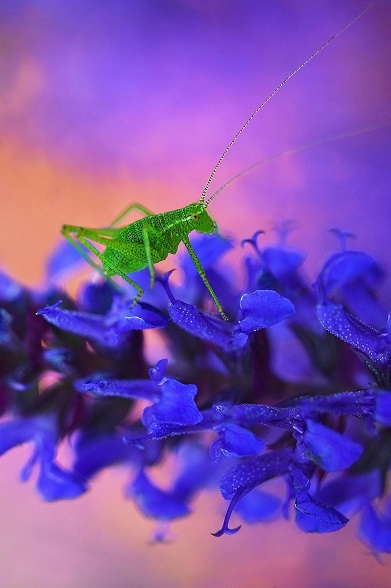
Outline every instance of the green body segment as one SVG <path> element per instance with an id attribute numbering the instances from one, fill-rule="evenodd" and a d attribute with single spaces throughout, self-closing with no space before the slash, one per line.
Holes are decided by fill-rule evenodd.
<path id="1" fill-rule="evenodd" d="M 151 280 L 151 287 L 153 287 L 155 275 L 154 264 L 166 259 L 169 254 L 175 254 L 181 242 L 185 244 L 200 276 L 211 295 L 222 317 L 227 320 L 221 305 L 208 280 L 203 267 L 189 241 L 189 234 L 193 231 L 205 234 L 212 234 L 218 231 L 217 225 L 209 215 L 203 202 L 198 202 L 176 210 L 158 214 L 153 214 L 140 204 L 132 204 L 114 221 L 110 227 L 101 229 L 92 229 L 70 225 L 63 225 L 62 234 L 82 255 L 90 265 L 107 277 L 118 275 L 135 288 L 138 292 L 132 304 L 136 304 L 143 294 L 142 288 L 127 275 L 148 267 L 150 272 Z M 146 216 L 122 228 L 116 228 L 115 225 L 134 209 Z M 83 246 L 100 260 L 101 266 L 91 258 L 82 246 Z M 104 247 L 103 251 L 96 248 L 92 243 L 97 243 Z"/>
<path id="2" fill-rule="evenodd" d="M 211 234 L 217 230 L 216 224 L 205 210 L 197 203 L 176 210 L 144 217 L 121 229 L 116 229 L 115 237 L 106 246 L 102 260 L 103 267 L 107 275 L 115 275 L 119 267 L 123 273 L 130 273 L 135 272 L 165 259 L 171 254 L 175 254 L 180 243 L 188 241 L 188 234 L 195 230 L 200 233 Z"/>

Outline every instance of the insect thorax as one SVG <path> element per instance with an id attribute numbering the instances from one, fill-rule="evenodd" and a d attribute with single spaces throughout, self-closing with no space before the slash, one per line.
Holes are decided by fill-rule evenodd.
<path id="1" fill-rule="evenodd" d="M 156 244 L 159 249 L 164 247 L 165 243 L 171 249 L 174 244 L 179 245 L 179 242 L 186 238 L 193 230 L 202 233 L 211 234 L 217 230 L 217 226 L 208 213 L 205 206 L 197 202 L 176 210 L 171 211 L 145 217 L 120 230 L 116 238 L 120 241 L 129 242 L 127 241 L 143 243 L 143 231 L 147 230 L 150 242 Z"/>
<path id="2" fill-rule="evenodd" d="M 156 263 L 165 259 L 168 255 L 176 252 L 181 241 L 186 241 L 192 231 L 209 234 L 216 232 L 217 226 L 206 211 L 206 207 L 197 202 L 172 211 L 144 217 L 119 230 L 111 244 L 107 245 L 103 255 L 102 263 L 107 274 L 118 273 L 118 269 L 125 273 L 137 271 L 148 265 L 145 242 L 148 241 L 152 263 Z"/>

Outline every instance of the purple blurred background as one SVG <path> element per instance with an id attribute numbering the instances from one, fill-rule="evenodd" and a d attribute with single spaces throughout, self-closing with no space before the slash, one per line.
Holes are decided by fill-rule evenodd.
<path id="1" fill-rule="evenodd" d="M 176 208 L 198 199 L 217 158 L 252 111 L 287 75 L 366 5 L 356 0 L 292 1 L 175 0 L 103 1 L 3 0 L 0 4 L 0 160 L 1 174 L 0 257 L 2 267 L 31 286 L 42 280 L 45 258 L 58 239 L 61 223 L 101 226 L 109 223 L 128 202 L 139 201 L 157 212 Z M 281 158 L 236 182 L 212 203 L 210 211 L 223 232 L 240 240 L 258 229 L 270 230 L 278 220 L 291 219 L 298 225 L 290 241 L 308 252 L 308 269 L 312 278 L 325 255 L 338 244 L 327 231 L 332 225 L 353 231 L 358 237 L 353 246 L 374 254 L 389 271 L 391 154 L 391 5 L 383 0 L 322 53 L 282 89 L 241 136 L 219 170 L 213 188 L 253 163 L 291 148 L 331 137 L 342 132 L 379 127 Z M 305 536 L 284 521 L 271 527 L 246 528 L 235 537 L 217 540 L 208 534 L 218 528 L 223 500 L 204 501 L 191 519 L 178 524 L 175 545 L 146 547 L 152 525 L 142 520 L 121 497 L 120 489 L 126 474 L 108 473 L 96 482 L 93 492 L 72 504 L 42 505 L 31 488 L 20 487 L 15 479 L 24 449 L 0 461 L 3 529 L 1 547 L 0 585 L 5 586 L 76 587 L 121 586 L 252 586 L 384 586 L 390 572 L 365 555 L 365 548 L 353 539 L 354 525 L 335 536 Z M 389 277 L 383 290 L 384 301 L 390 300 L 391 282 Z M 140 578 L 134 583 L 135 568 Z"/>

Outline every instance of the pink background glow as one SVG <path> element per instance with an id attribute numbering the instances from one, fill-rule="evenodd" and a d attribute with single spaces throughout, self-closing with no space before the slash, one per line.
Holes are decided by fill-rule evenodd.
<path id="1" fill-rule="evenodd" d="M 3 0 L 0 5 L 0 187 L 1 191 L 0 250 L 1 267 L 28 285 L 42 284 L 45 259 L 58 240 L 62 223 L 98 226 L 108 224 L 128 202 L 139 201 L 156 212 L 176 208 L 198 199 L 217 158 L 248 116 L 276 85 L 365 5 L 357 0 L 277 0 L 273 2 L 254 0 L 191 0 L 99 1 Z M 389 557 L 382 568 L 354 537 L 355 523 L 335 535 L 307 536 L 285 521 L 267 526 L 244 527 L 237 536 L 217 539 L 209 535 L 219 527 L 224 501 L 216 495 L 200 497 L 193 516 L 174 525 L 174 543 L 167 545 L 146 545 L 153 529 L 120 494 L 127 475 L 122 469 L 107 472 L 96 480 L 90 493 L 73 502 L 48 505 L 16 479 L 28 449 L 23 447 L 0 459 L 1 535 L 0 585 L 9 588 L 167 587 L 264 586 L 332 588 L 366 586 L 381 588 L 391 581 Z M 386 0 L 377 2 L 373 9 L 284 87 L 242 135 L 220 168 L 214 188 L 251 164 L 285 150 L 351 130 L 380 126 L 375 130 L 317 146 L 277 160 L 237 182 L 215 200 L 209 209 L 222 231 L 240 240 L 283 219 L 293 219 L 298 226 L 290 241 L 308 252 L 308 271 L 312 278 L 325 255 L 337 245 L 327 230 L 334 225 L 358 235 L 353 245 L 373 254 L 391 271 L 390 261 L 391 51 L 391 6 Z M 381 292 L 387 302 L 391 293 L 390 278 Z"/>

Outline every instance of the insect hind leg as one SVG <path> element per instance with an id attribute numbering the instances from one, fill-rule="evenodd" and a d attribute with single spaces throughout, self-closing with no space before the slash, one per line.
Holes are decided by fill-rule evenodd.
<path id="1" fill-rule="evenodd" d="M 98 235 L 96 231 L 92 229 L 87 229 L 83 227 L 70 225 L 64 225 L 61 232 L 70 244 L 78 251 L 88 264 L 92 267 L 110 283 L 116 291 L 118 287 L 112 279 L 106 269 L 103 268 L 103 254 L 93 245 L 88 240 L 89 237 L 97 242 L 106 246 L 112 242 L 112 240 Z M 109 266 L 106 261 L 107 269 L 114 275 L 118 275 L 126 282 L 132 286 L 137 292 L 136 296 L 132 299 L 131 307 L 137 304 L 144 292 L 142 288 L 134 281 L 125 274 L 116 268 Z M 113 236 L 113 232 L 117 229 L 99 229 L 98 231 L 109 236 Z M 99 259 L 102 265 L 97 264 L 88 254 L 84 248 L 80 246 L 82 245 L 89 251 Z"/>
<path id="2" fill-rule="evenodd" d="M 114 220 L 110 225 L 110 227 L 113 227 L 126 217 L 132 210 L 136 210 L 138 211 L 145 216 L 151 216 L 154 214 L 151 211 L 142 205 L 138 203 L 133 203 L 130 205 L 117 217 Z"/>
<path id="3" fill-rule="evenodd" d="M 118 270 L 118 268 L 111 267 L 109 264 L 107 267 L 107 261 L 106 264 L 107 268 L 111 271 L 113 275 L 117 275 L 134 288 L 137 292 L 131 303 L 131 307 L 135 306 L 138 302 L 142 296 L 144 292 L 142 288 L 134 281 L 130 278 L 124 273 Z M 97 249 L 83 236 L 79 236 L 79 240 L 82 244 L 99 258 L 103 265 L 103 254 Z M 96 264 L 93 264 L 98 267 L 101 274 L 117 289 L 116 285 L 111 279 L 108 274 L 106 270 Z M 99 242 L 105 241 L 102 238 Z M 94 263 L 89 257 L 90 262 Z"/>
<path id="4" fill-rule="evenodd" d="M 88 254 L 84 248 L 79 244 L 81 243 L 90 251 L 100 259 L 102 258 L 100 252 L 89 243 L 87 241 L 83 242 L 82 238 L 78 237 L 74 237 L 71 233 L 78 233 L 77 229 L 82 228 L 69 225 L 64 225 L 61 232 L 65 239 L 74 247 L 87 263 L 102 275 L 105 275 L 102 267 L 95 262 Z"/>
<path id="5" fill-rule="evenodd" d="M 91 267 L 107 280 L 115 291 L 119 291 L 118 287 L 115 283 L 105 271 L 102 266 L 98 264 L 90 257 L 86 251 L 86 249 L 91 252 L 102 262 L 102 253 L 90 243 L 82 236 L 78 235 L 84 228 L 78 226 L 64 225 L 61 231 L 63 236 Z M 75 233 L 79 236 L 75 237 L 71 233 Z M 85 249 L 80 245 L 84 245 Z"/>

